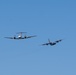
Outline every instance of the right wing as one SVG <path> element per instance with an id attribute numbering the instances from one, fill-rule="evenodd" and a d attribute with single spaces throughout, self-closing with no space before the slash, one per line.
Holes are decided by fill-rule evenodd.
<path id="1" fill-rule="evenodd" d="M 58 43 L 62 41 L 62 39 L 55 41 L 55 43 Z"/>
<path id="2" fill-rule="evenodd" d="M 28 36 L 25 38 L 29 38 L 36 37 L 36 35 L 32 36 Z"/>

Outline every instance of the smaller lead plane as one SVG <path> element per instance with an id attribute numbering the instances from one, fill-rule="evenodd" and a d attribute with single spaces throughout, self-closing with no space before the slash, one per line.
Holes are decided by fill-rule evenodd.
<path id="1" fill-rule="evenodd" d="M 48 43 L 41 44 L 44 46 L 45 45 L 51 45 L 52 46 L 57 44 L 58 43 L 62 41 L 62 39 L 58 40 L 54 42 L 51 42 L 48 38 Z"/>
<path id="2" fill-rule="evenodd" d="M 25 36 L 27 35 L 23 36 L 22 35 L 23 33 L 27 33 L 25 32 L 20 32 L 16 34 L 18 34 L 17 38 L 16 36 L 12 37 L 4 37 L 8 39 L 13 39 L 17 40 L 26 39 L 34 37 L 36 37 L 36 35 L 32 36 Z"/>

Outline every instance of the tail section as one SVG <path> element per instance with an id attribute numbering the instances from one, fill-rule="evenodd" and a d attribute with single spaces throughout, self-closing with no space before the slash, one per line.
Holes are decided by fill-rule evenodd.
<path id="1" fill-rule="evenodd" d="M 49 38 L 48 41 L 50 43 L 51 43 Z"/>

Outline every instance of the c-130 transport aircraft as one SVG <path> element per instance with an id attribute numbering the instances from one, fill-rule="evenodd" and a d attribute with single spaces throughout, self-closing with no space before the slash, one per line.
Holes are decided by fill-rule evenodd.
<path id="1" fill-rule="evenodd" d="M 58 40 L 54 41 L 56 42 L 51 42 L 48 38 L 48 43 L 41 44 L 44 46 L 45 45 L 49 45 L 53 46 L 62 41 L 62 39 Z"/>

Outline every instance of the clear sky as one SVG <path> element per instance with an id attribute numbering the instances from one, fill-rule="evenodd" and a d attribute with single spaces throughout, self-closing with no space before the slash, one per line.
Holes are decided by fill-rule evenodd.
<path id="1" fill-rule="evenodd" d="M 76 75 L 76 0 L 0 0 L 0 75 Z M 12 36 L 13 36 L 18 32 L 22 32 L 20 31 L 27 32 L 27 35 L 37 35 L 37 37 L 29 39 L 23 40 L 10 40 L 3 37 Z M 41 44 L 48 42 L 48 38 L 52 41 L 58 40 L 59 39 L 63 39 L 63 41 L 52 47 L 53 46 L 41 46 Z"/>

